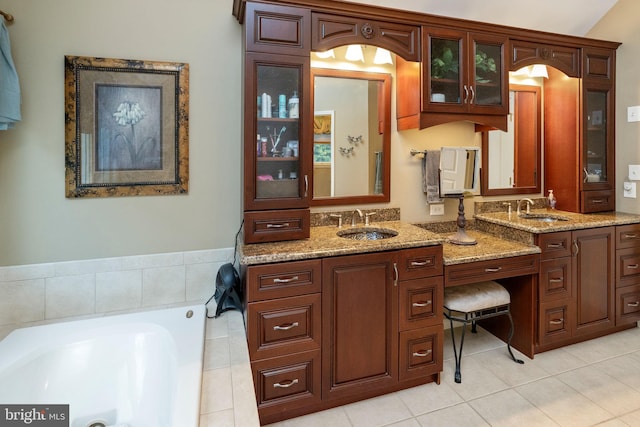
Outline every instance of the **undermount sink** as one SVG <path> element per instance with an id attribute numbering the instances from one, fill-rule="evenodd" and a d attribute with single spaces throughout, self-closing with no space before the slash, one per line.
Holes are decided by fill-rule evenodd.
<path id="1" fill-rule="evenodd" d="M 349 229 L 341 230 L 336 233 L 339 237 L 355 240 L 378 240 L 391 238 L 397 236 L 398 232 L 394 230 L 386 228 L 370 227 L 365 228 L 353 228 Z"/>
<path id="2" fill-rule="evenodd" d="M 522 215 L 521 213 L 520 218 L 537 221 L 544 222 L 569 221 L 569 218 L 558 215 L 550 214 L 537 214 L 527 213 Z"/>

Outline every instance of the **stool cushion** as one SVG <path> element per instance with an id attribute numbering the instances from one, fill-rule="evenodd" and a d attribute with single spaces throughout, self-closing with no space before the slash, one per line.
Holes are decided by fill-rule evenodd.
<path id="1" fill-rule="evenodd" d="M 467 313 L 478 311 L 498 306 L 505 305 L 510 303 L 510 294 L 505 288 L 495 281 L 485 281 L 466 285 L 456 286 L 445 288 L 444 303 L 444 307 L 449 310 Z"/>

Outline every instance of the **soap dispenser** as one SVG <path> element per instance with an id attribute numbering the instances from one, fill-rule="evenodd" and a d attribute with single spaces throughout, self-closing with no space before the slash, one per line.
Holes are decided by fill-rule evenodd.
<path id="1" fill-rule="evenodd" d="M 555 209 L 557 201 L 555 195 L 554 196 L 553 190 L 548 190 L 549 194 L 548 197 L 548 201 L 547 205 L 549 209 Z"/>

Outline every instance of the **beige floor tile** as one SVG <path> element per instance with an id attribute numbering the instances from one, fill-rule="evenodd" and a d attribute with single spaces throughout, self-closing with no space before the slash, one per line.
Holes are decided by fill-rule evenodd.
<path id="1" fill-rule="evenodd" d="M 205 342 L 205 347 L 203 361 L 203 369 L 208 370 L 231 366 L 230 365 L 230 360 L 229 343 L 228 338 L 224 337 L 223 338 L 207 339 Z"/>
<path id="2" fill-rule="evenodd" d="M 444 426 L 453 427 L 480 427 L 489 426 L 489 424 L 476 412 L 466 403 L 462 403 L 453 407 L 447 408 L 417 417 L 418 421 L 422 427 L 440 427 Z"/>
<path id="3" fill-rule="evenodd" d="M 344 409 L 353 427 L 369 427 L 384 426 L 410 418 L 412 416 L 409 410 L 398 396 L 394 393 L 354 403 L 344 406 Z"/>
<path id="4" fill-rule="evenodd" d="M 497 393 L 469 402 L 469 405 L 483 417 L 491 426 L 495 427 L 528 426 L 526 427 L 543 426 L 556 426 L 555 422 L 515 391 L 511 389 Z"/>
<path id="5" fill-rule="evenodd" d="M 557 349 L 537 354 L 533 357 L 536 364 L 550 374 L 554 375 L 560 373 L 581 367 L 586 365 L 585 361 L 562 349 Z"/>
<path id="6" fill-rule="evenodd" d="M 449 360 L 444 362 L 444 371 L 441 376 L 442 381 L 450 385 L 456 393 L 457 393 L 466 401 L 507 389 L 509 386 L 497 377 L 481 363 L 472 357 L 462 358 L 461 369 L 462 383 L 458 384 L 454 380 L 455 364 L 454 360 Z"/>
<path id="7" fill-rule="evenodd" d="M 502 341 L 481 327 L 478 327 L 476 334 L 471 333 L 471 327 L 467 325 L 467 330 L 465 333 L 465 339 L 463 349 L 463 357 L 480 352 L 496 349 L 504 346 L 506 349 L 506 344 Z M 444 330 L 444 360 L 453 359 L 454 356 L 450 329 Z M 461 325 L 454 328 L 457 349 L 459 350 L 459 345 L 461 337 Z"/>
<path id="8" fill-rule="evenodd" d="M 421 427 L 417 420 L 415 418 L 411 418 L 411 419 L 404 420 L 397 423 L 390 424 L 384 427 Z"/>
<path id="9" fill-rule="evenodd" d="M 490 371 L 499 379 L 510 386 L 514 386 L 523 384 L 544 378 L 550 374 L 540 367 L 537 360 L 532 360 L 513 349 L 514 355 L 526 363 L 522 364 L 514 362 L 505 346 L 500 348 L 472 355 L 469 359 L 475 359 L 480 365 L 484 366 Z"/>
<path id="10" fill-rule="evenodd" d="M 231 376 L 231 372 L 230 368 L 222 368 L 203 372 L 201 398 L 201 414 L 207 414 L 213 412 L 220 411 L 233 408 L 233 393 Z"/>
<path id="11" fill-rule="evenodd" d="M 593 369 L 596 369 L 607 374 L 621 382 L 626 384 L 636 390 L 640 391 L 640 353 L 633 353 L 611 359 L 592 365 Z"/>
<path id="12" fill-rule="evenodd" d="M 622 421 L 631 427 L 640 427 L 640 411 L 636 411 L 631 413 L 630 413 L 620 417 L 617 418 Z"/>
<path id="13" fill-rule="evenodd" d="M 441 384 L 432 383 L 419 386 L 400 391 L 397 394 L 409 409 L 413 415 L 420 415 L 429 412 L 456 405 L 464 401 L 454 390 L 451 385 L 441 380 Z"/>
<path id="14" fill-rule="evenodd" d="M 566 351 L 588 363 L 593 363 L 597 362 L 621 355 L 637 351 L 639 350 L 640 340 L 637 336 L 638 332 L 637 328 L 630 331 L 625 331 L 609 335 L 596 339 L 587 341 L 562 348 Z"/>
<path id="15" fill-rule="evenodd" d="M 565 427 L 581 427 L 595 425 L 601 422 L 611 419 L 612 415 L 564 383 L 555 378 L 548 378 L 514 388 L 517 392 L 557 423 Z"/>
<path id="16" fill-rule="evenodd" d="M 351 424 L 343 407 L 339 407 L 287 420 L 269 425 L 264 427 L 323 427 L 327 426 L 332 427 L 351 427 Z"/>
<path id="17" fill-rule="evenodd" d="M 228 409 L 220 411 L 211 413 L 205 415 L 201 415 L 200 420 L 199 427 L 235 427 L 234 415 L 232 409 Z"/>
<path id="18" fill-rule="evenodd" d="M 558 379 L 579 392 L 613 415 L 618 416 L 640 409 L 640 392 L 619 381 L 603 372 L 592 367 L 592 366 L 582 368 L 556 376 Z"/>
<path id="19" fill-rule="evenodd" d="M 606 421 L 597 425 L 597 427 L 627 427 L 630 425 L 626 423 L 619 419 L 611 419 L 613 420 Z"/>

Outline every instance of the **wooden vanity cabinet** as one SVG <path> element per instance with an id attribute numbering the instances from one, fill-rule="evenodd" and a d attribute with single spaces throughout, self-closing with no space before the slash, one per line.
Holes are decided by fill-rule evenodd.
<path id="1" fill-rule="evenodd" d="M 591 338 L 606 333 L 615 327 L 614 259 L 615 251 L 615 235 L 613 227 L 598 228 L 541 234 L 537 235 L 537 245 L 542 249 L 538 291 L 538 351 L 543 351 Z"/>
<path id="2" fill-rule="evenodd" d="M 443 366 L 443 330 L 442 325 L 443 271 L 442 246 L 438 246 L 332 257 L 318 259 L 249 266 L 243 269 L 246 291 L 246 323 L 248 344 L 257 402 L 261 423 L 266 424 L 433 381 L 438 382 Z"/>
<path id="3" fill-rule="evenodd" d="M 633 324 L 640 320 L 640 224 L 624 225 L 616 227 L 616 289 L 615 293 L 616 297 L 616 325 Z"/>

